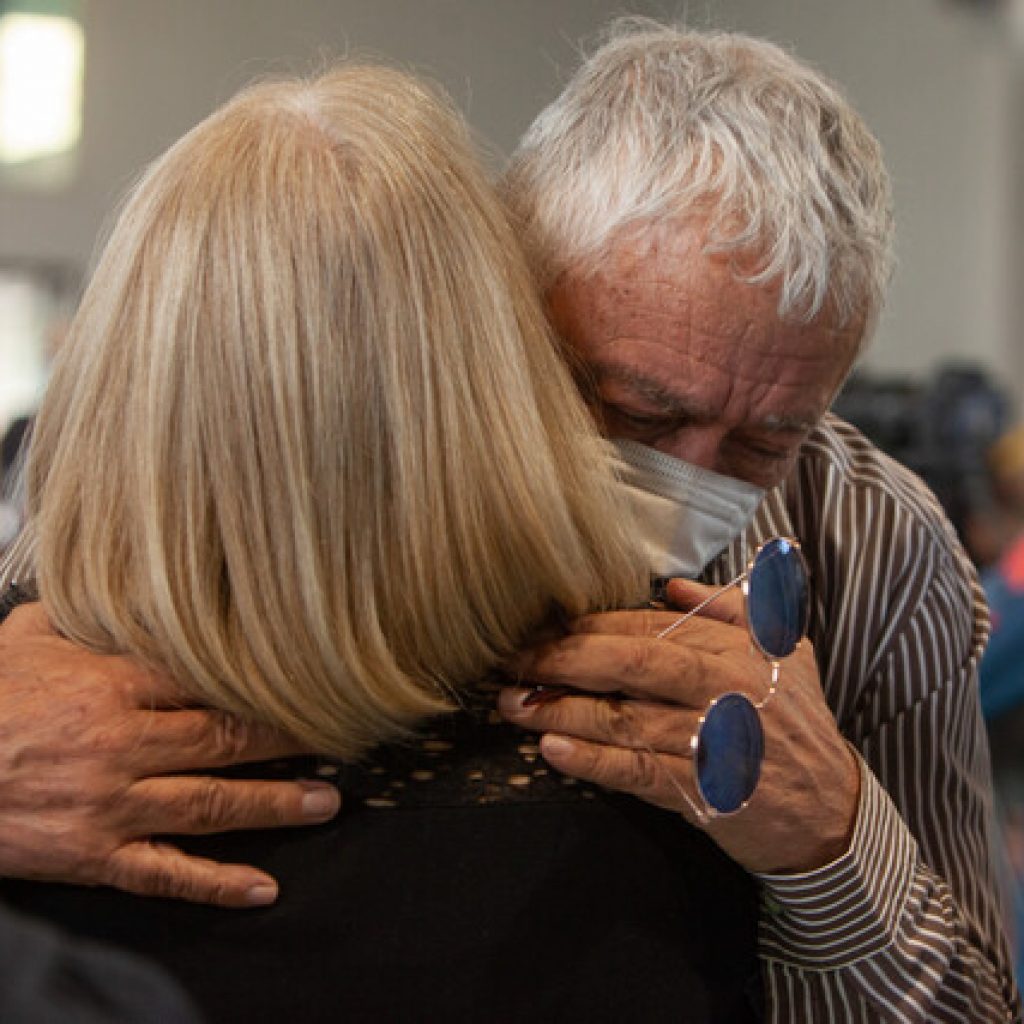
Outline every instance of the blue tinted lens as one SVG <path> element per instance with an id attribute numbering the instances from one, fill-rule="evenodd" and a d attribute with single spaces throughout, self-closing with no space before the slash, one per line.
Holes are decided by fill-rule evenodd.
<path id="1" fill-rule="evenodd" d="M 730 813 L 739 810 L 752 795 L 758 783 L 764 751 L 764 739 L 759 714 L 749 699 L 738 693 L 726 693 L 711 705 L 700 728 L 695 758 L 697 783 L 702 796 L 709 806 L 721 813 Z"/>
<path id="2" fill-rule="evenodd" d="M 791 541 L 777 537 L 763 546 L 756 556 L 748 578 L 748 619 L 754 640 L 765 654 L 772 658 L 782 658 L 792 653 L 806 630 L 808 614 L 808 582 L 805 564 L 798 548 Z"/>

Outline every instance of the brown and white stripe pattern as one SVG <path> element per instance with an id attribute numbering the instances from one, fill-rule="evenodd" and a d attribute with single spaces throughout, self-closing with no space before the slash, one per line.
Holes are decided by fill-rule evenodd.
<path id="1" fill-rule="evenodd" d="M 12 545 L 8 548 L 6 552 L 0 553 L 0 589 L 5 588 L 11 584 L 31 579 L 34 550 L 34 543 L 33 536 L 30 530 L 24 529 Z"/>
<path id="2" fill-rule="evenodd" d="M 977 663 L 988 634 L 988 615 L 975 573 L 933 496 L 912 474 L 882 454 L 850 426 L 829 415 L 807 440 L 791 479 L 768 495 L 749 531 L 709 570 L 708 581 L 721 583 L 739 573 L 758 544 L 777 534 L 799 538 L 811 572 L 813 601 L 810 627 L 828 703 L 844 735 L 863 759 L 859 816 L 850 850 L 836 862 L 801 876 L 762 876 L 763 901 L 760 936 L 770 1020 L 780 1022 L 1006 1022 L 1020 1019 L 1019 997 L 1014 986 L 993 859 L 993 828 L 987 743 L 977 697 Z"/>

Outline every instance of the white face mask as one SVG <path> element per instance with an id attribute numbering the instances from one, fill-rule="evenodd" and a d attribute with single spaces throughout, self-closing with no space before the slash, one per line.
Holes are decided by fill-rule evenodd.
<path id="1" fill-rule="evenodd" d="M 654 576 L 696 578 L 710 562 L 747 528 L 765 493 L 763 488 L 704 469 L 632 441 L 611 439 L 619 455 L 615 468 L 634 508 Z"/>

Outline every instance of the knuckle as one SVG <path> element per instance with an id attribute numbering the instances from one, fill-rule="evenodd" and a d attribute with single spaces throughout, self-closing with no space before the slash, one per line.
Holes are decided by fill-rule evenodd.
<path id="1" fill-rule="evenodd" d="M 134 872 L 125 864 L 116 859 L 111 859 L 98 864 L 91 865 L 92 869 L 85 877 L 98 884 L 105 884 L 122 891 L 137 893 L 142 891 L 137 887 L 137 881 Z"/>
<path id="2" fill-rule="evenodd" d="M 118 716 L 95 725 L 90 731 L 88 738 L 89 747 L 105 762 L 114 762 L 120 760 L 123 756 L 132 752 L 138 743 L 138 737 L 134 735 L 123 718 Z"/>
<path id="3" fill-rule="evenodd" d="M 137 879 L 143 894 L 170 899 L 191 900 L 196 898 L 197 890 L 193 880 L 186 875 L 166 870 L 160 870 L 152 874 L 143 876 Z"/>
<path id="4" fill-rule="evenodd" d="M 191 899 L 197 902 L 202 902 L 220 906 L 227 906 L 231 904 L 234 893 L 231 887 L 224 883 L 217 881 L 210 881 L 205 886 L 195 885 L 192 892 Z"/>
<path id="5" fill-rule="evenodd" d="M 121 851 L 120 855 L 112 857 L 105 862 L 95 876 L 95 881 L 132 894 L 159 896 L 167 895 L 169 880 L 165 872 L 145 871 L 140 864 L 126 855 L 126 851 Z"/>
<path id="6" fill-rule="evenodd" d="M 132 795 L 130 785 L 121 780 L 102 775 L 98 775 L 82 786 L 82 804 L 97 821 L 104 821 L 114 827 L 120 823 L 131 822 L 137 815 L 138 809 Z"/>
<path id="7" fill-rule="evenodd" d="M 291 825 L 296 819 L 303 820 L 301 813 L 293 811 L 292 805 L 281 800 L 274 800 L 268 797 L 262 800 L 258 809 L 262 817 L 269 826 L 278 827 L 285 827 Z"/>
<path id="8" fill-rule="evenodd" d="M 576 637 L 569 637 L 556 644 L 552 644 L 543 649 L 540 655 L 534 664 L 534 674 L 539 682 L 556 681 L 561 677 L 565 670 L 568 660 L 579 645 Z"/>
<path id="9" fill-rule="evenodd" d="M 584 777 L 600 783 L 607 774 L 602 748 L 597 745 L 585 744 L 578 747 L 578 754 L 581 764 L 578 774 Z"/>
<path id="10" fill-rule="evenodd" d="M 106 864 L 103 873 L 96 876 L 96 881 L 135 895 L 193 902 L 222 902 L 226 895 L 226 887 L 215 880 L 205 880 L 181 864 L 162 863 L 156 864 L 127 857 L 113 859 Z M 171 849 L 158 844 L 151 844 L 150 848 L 152 852 Z"/>
<path id="11" fill-rule="evenodd" d="M 230 798 L 226 785 L 221 780 L 212 778 L 200 781 L 189 794 L 186 815 L 191 827 L 198 831 L 209 831 L 219 829 L 227 819 L 230 807 Z"/>
<path id="12" fill-rule="evenodd" d="M 625 678 L 636 680 L 642 680 L 650 673 L 653 645 L 643 640 L 636 640 L 628 646 L 623 668 Z"/>
<path id="13" fill-rule="evenodd" d="M 653 788 L 657 777 L 657 766 L 655 756 L 645 750 L 632 750 L 629 754 L 629 762 L 628 769 L 629 785 L 632 790 L 639 792 L 647 791 Z"/>
<path id="14" fill-rule="evenodd" d="M 249 738 L 249 731 L 246 723 L 240 718 L 225 712 L 216 712 L 214 718 L 214 735 L 217 748 L 227 759 L 232 760 L 241 758 L 247 749 Z"/>
<path id="15" fill-rule="evenodd" d="M 157 879 L 164 885 L 163 895 L 169 898 L 186 901 L 218 904 L 226 901 L 227 887 L 219 881 L 196 874 L 183 868 L 163 872 Z"/>
<path id="16" fill-rule="evenodd" d="M 88 844 L 74 851 L 69 862 L 71 879 L 78 884 L 91 885 L 104 884 L 112 874 L 116 875 L 117 871 L 116 867 L 112 866 L 109 850 L 100 850 Z"/>
<path id="17" fill-rule="evenodd" d="M 599 716 L 599 727 L 603 735 L 619 746 L 630 747 L 636 743 L 639 724 L 638 716 L 632 702 L 611 698 L 596 702 Z"/>
<path id="18" fill-rule="evenodd" d="M 286 784 L 276 784 L 272 783 L 247 791 L 246 798 L 247 812 L 252 821 L 262 823 L 268 826 L 287 826 L 297 821 L 305 820 L 300 808 L 302 798 L 305 794 L 301 791 L 283 788 Z"/>

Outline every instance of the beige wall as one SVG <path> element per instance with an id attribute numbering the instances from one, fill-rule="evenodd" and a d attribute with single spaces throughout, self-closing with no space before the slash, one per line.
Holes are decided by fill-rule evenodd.
<path id="1" fill-rule="evenodd" d="M 1019 328 L 1024 314 L 1024 133 L 1021 129 L 1024 95 L 1018 70 L 1022 55 L 995 18 L 965 13 L 967 8 L 950 0 L 721 0 L 708 6 L 705 23 L 762 34 L 790 47 L 840 81 L 882 141 L 894 181 L 900 262 L 885 315 L 865 363 L 877 371 L 922 374 L 946 359 L 979 360 L 1019 398 L 1024 397 L 1024 335 Z"/>
<path id="2" fill-rule="evenodd" d="M 0 258 L 25 257 L 85 263 L 117 198 L 143 164 L 246 80 L 271 69 L 307 68 L 314 58 L 350 51 L 383 53 L 436 76 L 450 89 L 483 135 L 505 152 L 539 107 L 554 94 L 574 60 L 575 46 L 614 13 L 676 10 L 679 5 L 611 0 L 87 0 L 88 55 L 86 133 L 79 179 L 63 194 L 34 196 L 0 190 Z M 1019 324 L 1024 322 L 1024 237 L 1022 231 L 1024 160 L 1024 85 L 1003 34 L 960 12 L 951 0 L 720 0 L 688 5 L 693 22 L 752 31 L 784 43 L 840 80 L 883 141 L 895 180 L 901 264 L 869 364 L 881 370 L 922 374 L 951 356 L 979 359 L 1020 395 L 1024 381 Z"/>
<path id="3" fill-rule="evenodd" d="M 97 234 L 121 194 L 142 166 L 249 78 L 276 70 L 307 69 L 321 60 L 349 52 L 381 54 L 441 79 L 489 142 L 506 152 L 543 102 L 556 93 L 564 69 L 572 67 L 577 40 L 592 33 L 623 6 L 616 0 L 86 0 L 87 58 L 85 133 L 78 180 L 63 193 L 34 195 L 0 188 L 0 260 L 14 257 L 87 262 Z M 646 11 L 651 5 L 633 2 L 632 10 Z"/>

